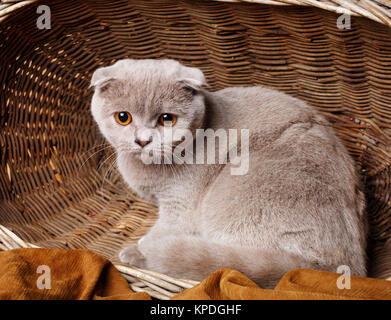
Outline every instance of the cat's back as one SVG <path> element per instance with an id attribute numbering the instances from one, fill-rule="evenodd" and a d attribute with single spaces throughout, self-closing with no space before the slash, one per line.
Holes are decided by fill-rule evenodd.
<path id="1" fill-rule="evenodd" d="M 216 106 L 223 115 L 216 121 L 224 124 L 219 127 L 249 129 L 250 161 L 249 175 L 259 177 L 259 183 L 265 183 L 279 190 L 283 186 L 288 186 L 284 193 L 292 199 L 300 197 L 306 193 L 310 199 L 317 185 L 319 198 L 323 195 L 329 199 L 331 193 L 329 189 L 338 190 L 337 194 L 345 194 L 345 198 L 354 198 L 360 184 L 353 160 L 327 120 L 313 108 L 300 100 L 278 91 L 262 87 L 246 87 L 242 88 L 226 88 L 215 93 Z"/>
<path id="2" fill-rule="evenodd" d="M 308 122 L 315 118 L 321 122 L 326 123 L 323 117 L 319 116 L 315 110 L 309 106 L 303 101 L 277 90 L 272 89 L 260 86 L 252 87 L 233 87 L 227 88 L 208 94 L 207 98 L 216 110 L 218 115 L 215 127 L 236 128 L 245 128 L 257 131 L 261 129 L 265 132 L 276 130 L 280 127 L 295 122 Z"/>
<path id="3" fill-rule="evenodd" d="M 221 116 L 217 117 L 216 127 L 249 129 L 250 139 L 250 150 L 254 151 L 259 150 L 263 157 L 287 161 L 290 171 L 299 169 L 292 164 L 294 158 L 298 162 L 297 166 L 301 166 L 308 171 L 309 164 L 316 166 L 326 164 L 331 167 L 324 171 L 330 173 L 330 168 L 336 176 L 340 170 L 346 172 L 348 176 L 355 176 L 353 161 L 342 143 L 335 134 L 329 122 L 313 108 L 303 101 L 279 91 L 259 86 L 257 87 L 236 87 L 223 89 L 214 93 L 214 103 Z"/>

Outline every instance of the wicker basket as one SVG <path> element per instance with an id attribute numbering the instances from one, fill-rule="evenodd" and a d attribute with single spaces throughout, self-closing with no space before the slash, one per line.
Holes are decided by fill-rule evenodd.
<path id="1" fill-rule="evenodd" d="M 120 58 L 173 58 L 203 70 L 213 91 L 228 86 L 267 85 L 304 99 L 327 117 L 355 160 L 365 185 L 370 223 L 369 260 L 370 276 L 384 278 L 391 276 L 391 216 L 390 178 L 391 166 L 391 0 L 322 0 L 259 0 L 255 3 L 208 1 L 105 0 L 63 1 L 1 1 L 0 13 L 0 250 L 31 246 L 57 248 L 86 248 L 111 259 L 136 291 L 145 291 L 160 299 L 166 299 L 186 288 L 192 287 L 196 281 L 175 279 L 158 273 L 119 264 L 117 256 L 120 248 L 137 240 L 154 224 L 157 209 L 136 196 L 125 186 L 114 165 L 111 149 L 99 134 L 89 111 L 91 95 L 88 85 L 93 71 L 99 66 L 111 64 Z M 51 11 L 51 29 L 37 29 L 37 6 L 49 4 Z M 351 15 L 351 28 L 339 29 L 336 22 L 342 13 Z"/>

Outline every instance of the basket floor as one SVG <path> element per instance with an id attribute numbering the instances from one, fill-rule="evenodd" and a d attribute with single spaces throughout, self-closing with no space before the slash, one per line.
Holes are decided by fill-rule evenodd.
<path id="1" fill-rule="evenodd" d="M 14 232 L 26 241 L 42 247 L 50 248 L 77 249 L 87 249 L 95 252 L 115 262 L 119 262 L 117 253 L 126 245 L 135 242 L 146 233 L 156 220 L 156 207 L 138 198 L 122 181 L 115 172 L 116 180 L 105 178 L 100 175 L 98 171 L 90 170 L 77 178 L 72 177 L 72 181 L 65 181 L 59 188 L 49 188 L 43 191 L 39 189 L 34 193 L 26 195 L 21 208 L 18 202 L 3 200 L 0 206 L 0 224 Z"/>

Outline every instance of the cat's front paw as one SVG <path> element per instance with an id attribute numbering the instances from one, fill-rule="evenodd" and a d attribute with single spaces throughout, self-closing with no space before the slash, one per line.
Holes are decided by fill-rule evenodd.
<path id="1" fill-rule="evenodd" d="M 134 244 L 127 247 L 120 251 L 119 256 L 121 262 L 124 263 L 130 264 L 137 267 L 141 268 L 145 268 L 146 266 L 146 259 L 138 249 L 138 244 Z"/>

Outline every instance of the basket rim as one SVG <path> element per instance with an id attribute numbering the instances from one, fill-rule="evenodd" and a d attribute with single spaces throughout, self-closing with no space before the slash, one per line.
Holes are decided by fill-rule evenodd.
<path id="1" fill-rule="evenodd" d="M 363 17 L 391 27 L 391 0 L 209 0 L 213 1 L 237 3 L 244 2 L 268 5 L 283 6 L 290 6 L 294 5 L 303 6 L 310 6 L 319 8 L 328 11 L 334 12 L 338 14 L 345 14 L 353 16 Z M 1 22 L 14 11 L 39 0 L 1 0 L 0 7 L 0 22 Z"/>

